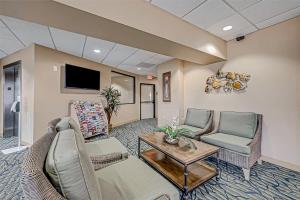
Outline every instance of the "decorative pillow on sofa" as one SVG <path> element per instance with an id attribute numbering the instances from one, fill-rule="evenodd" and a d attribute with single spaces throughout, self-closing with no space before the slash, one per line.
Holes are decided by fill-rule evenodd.
<path id="1" fill-rule="evenodd" d="M 184 124 L 187 125 L 195 127 L 202 128 L 202 130 L 206 126 L 210 116 L 210 111 L 208 110 L 201 109 L 189 108 L 187 111 L 185 122 Z"/>
<path id="2" fill-rule="evenodd" d="M 87 101 L 75 101 L 77 102 L 73 102 L 74 108 L 75 108 L 78 119 L 80 125 L 80 129 L 82 133 L 84 138 L 86 138 L 97 135 L 102 134 L 108 134 L 108 124 L 106 114 L 104 109 L 101 103 L 94 103 Z"/>
<path id="3" fill-rule="evenodd" d="M 46 172 L 50 178 L 52 183 L 63 195 L 66 199 L 79 200 L 85 199 L 86 200 L 102 200 L 101 193 L 99 184 L 96 178 L 94 169 L 90 159 L 85 149 L 85 144 L 81 141 L 79 137 L 76 137 L 76 132 L 72 129 L 68 129 L 58 133 L 52 143 L 48 153 L 45 165 Z"/>

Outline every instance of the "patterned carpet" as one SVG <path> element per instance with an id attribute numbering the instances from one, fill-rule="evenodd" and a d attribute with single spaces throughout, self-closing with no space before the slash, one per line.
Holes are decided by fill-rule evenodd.
<path id="1" fill-rule="evenodd" d="M 221 162 L 221 166 L 222 174 L 221 179 L 217 182 L 214 178 L 196 190 L 197 199 L 207 199 L 211 200 L 234 199 L 252 199 L 263 200 L 267 199 L 280 200 L 300 200 L 300 173 L 296 172 L 265 162 L 261 165 L 256 164 L 251 171 L 251 177 L 250 181 L 244 181 L 241 169 L 232 165 Z M 11 200 L 22 199 L 22 193 L 19 182 L 20 165 L 22 162 L 23 156 L 25 152 L 21 152 L 7 155 L 0 154 L 0 200 Z M 156 120 L 143 120 L 114 128 L 111 135 L 114 136 L 127 147 L 129 152 L 133 155 L 137 155 L 137 135 L 141 133 L 148 133 L 154 130 L 156 126 Z M 16 138 L 4 139 L 0 139 L 0 150 L 10 147 L 15 146 L 17 142 Z M 209 159 L 210 164 L 215 165 L 214 159 Z M 95 138 L 92 140 L 96 140 L 100 138 Z"/>

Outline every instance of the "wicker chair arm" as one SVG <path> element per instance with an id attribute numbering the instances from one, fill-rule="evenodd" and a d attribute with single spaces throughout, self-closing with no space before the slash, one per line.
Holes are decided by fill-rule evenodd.
<path id="1" fill-rule="evenodd" d="M 252 150 L 256 148 L 256 146 L 260 146 L 261 145 L 262 129 L 262 115 L 259 115 L 258 113 L 258 123 L 255 135 L 251 142 L 248 146 L 250 147 L 252 153 Z"/>
<path id="2" fill-rule="evenodd" d="M 96 155 L 90 156 L 91 160 L 95 170 L 98 170 L 106 167 L 119 162 L 127 159 L 128 157 L 128 153 L 122 153 L 116 152 L 118 153 L 114 153 L 103 155 Z"/>
<path id="3" fill-rule="evenodd" d="M 213 111 L 210 111 L 210 116 L 206 125 L 201 131 L 195 132 L 196 137 L 197 136 L 202 135 L 208 133 L 212 130 L 213 126 Z"/>

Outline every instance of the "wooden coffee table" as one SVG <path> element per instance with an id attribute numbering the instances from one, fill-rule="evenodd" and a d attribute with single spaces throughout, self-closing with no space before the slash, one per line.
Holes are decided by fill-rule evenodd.
<path id="1" fill-rule="evenodd" d="M 217 160 L 218 156 L 219 148 L 215 146 L 204 143 L 196 140 L 192 140 L 197 148 L 195 151 L 189 148 L 183 148 L 178 145 L 171 145 L 165 142 L 163 138 L 165 133 L 157 132 L 153 132 L 155 133 L 140 135 L 138 138 L 138 156 L 148 163 L 152 167 L 170 181 L 178 188 L 183 192 L 182 198 L 187 199 L 189 194 L 196 188 L 207 181 L 214 177 L 218 177 L 219 173 L 219 159 L 217 162 L 217 168 L 208 165 L 204 160 L 206 158 L 214 154 L 217 154 Z M 146 143 L 153 148 L 141 152 L 140 147 L 141 141 Z"/>

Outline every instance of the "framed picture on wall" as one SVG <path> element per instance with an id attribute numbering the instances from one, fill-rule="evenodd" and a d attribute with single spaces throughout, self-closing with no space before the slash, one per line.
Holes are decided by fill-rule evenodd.
<path id="1" fill-rule="evenodd" d="M 163 89 L 162 93 L 163 91 L 162 97 L 163 95 L 163 102 L 171 102 L 171 72 L 165 72 L 164 74 L 163 72 L 162 79 Z"/>

